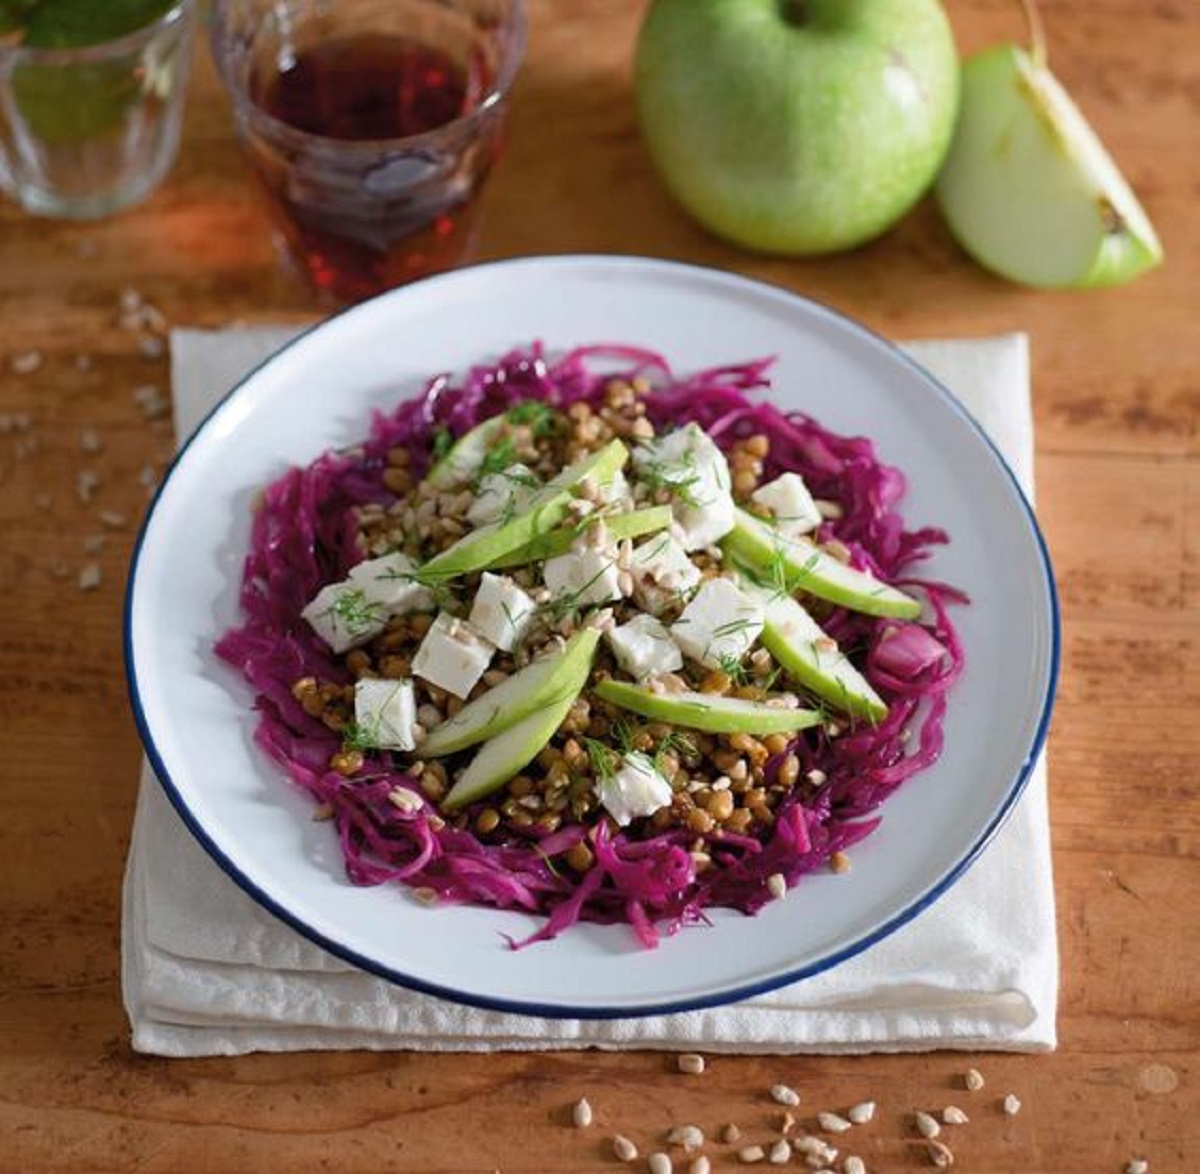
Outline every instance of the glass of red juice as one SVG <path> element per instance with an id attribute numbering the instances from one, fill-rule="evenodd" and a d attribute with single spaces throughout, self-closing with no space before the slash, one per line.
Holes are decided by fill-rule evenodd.
<path id="1" fill-rule="evenodd" d="M 271 216 L 280 253 L 327 305 L 353 303 L 408 281 L 453 267 L 471 258 L 480 192 L 501 148 L 507 98 L 525 47 L 524 0 L 215 0 L 211 24 L 215 61 L 231 96 L 240 142 Z"/>

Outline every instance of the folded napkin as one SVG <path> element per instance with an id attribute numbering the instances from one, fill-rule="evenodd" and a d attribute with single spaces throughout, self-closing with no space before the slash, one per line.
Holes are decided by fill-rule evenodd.
<path id="1" fill-rule="evenodd" d="M 904 928 L 834 970 L 735 1005 L 667 1016 L 612 1020 L 556 1020 L 479 1010 L 417 994 L 351 967 L 317 947 L 262 909 L 232 883 L 189 834 L 148 769 L 143 772 L 124 889 L 123 984 L 134 1049 L 170 1057 L 309 1049 L 515 1050 L 588 1047 L 689 1049 L 763 1053 L 907 1051 L 943 1048 L 1039 1051 L 1055 1047 L 1057 958 L 1045 774 L 1039 763 L 1019 804 L 986 853 L 946 895 Z M 1003 451 L 1027 491 L 1032 489 L 1032 439 L 1026 338 L 1010 337 L 913 343 L 908 351 L 957 393 Z M 214 401 L 242 375 L 292 336 L 291 329 L 174 332 L 172 350 L 177 435 L 185 438 Z"/>

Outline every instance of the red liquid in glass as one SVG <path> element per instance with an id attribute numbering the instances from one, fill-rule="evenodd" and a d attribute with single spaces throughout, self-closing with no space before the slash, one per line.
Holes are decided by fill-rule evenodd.
<path id="1" fill-rule="evenodd" d="M 277 152 L 258 150 L 251 154 L 275 219 L 294 258 L 303 266 L 314 286 L 342 301 L 356 301 L 417 277 L 451 268 L 469 250 L 475 196 L 496 152 L 496 126 L 487 119 L 478 137 L 432 146 L 412 157 L 401 152 L 361 147 L 361 158 L 334 164 L 318 147 L 295 150 L 284 160 Z M 299 131 L 348 144 L 400 139 L 442 128 L 473 108 L 484 88 L 477 70 L 469 73 L 442 51 L 411 39 L 380 34 L 336 38 L 301 51 L 288 70 L 252 78 L 250 90 L 257 106 Z"/>

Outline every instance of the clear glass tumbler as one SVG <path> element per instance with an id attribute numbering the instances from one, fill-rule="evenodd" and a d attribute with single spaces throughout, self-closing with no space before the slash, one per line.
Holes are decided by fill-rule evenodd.
<path id="1" fill-rule="evenodd" d="M 180 0 L 157 20 L 118 39 L 80 48 L 56 49 L 0 44 L 0 188 L 33 214 L 83 220 L 104 217 L 143 200 L 159 183 L 173 164 L 178 151 L 194 21 L 193 0 Z"/>
<path id="2" fill-rule="evenodd" d="M 280 255 L 327 303 L 351 303 L 418 277 L 455 267 L 473 252 L 478 195 L 501 149 L 506 100 L 523 54 L 525 38 L 524 0 L 215 0 L 212 43 L 219 71 L 230 93 L 242 146 L 272 219 Z"/>

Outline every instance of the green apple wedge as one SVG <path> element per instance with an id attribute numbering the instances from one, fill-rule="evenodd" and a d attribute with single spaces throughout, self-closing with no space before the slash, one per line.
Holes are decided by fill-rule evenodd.
<path id="1" fill-rule="evenodd" d="M 785 587 L 789 592 L 800 590 L 848 609 L 865 614 L 911 619 L 920 615 L 922 606 L 920 602 L 869 574 L 842 563 L 805 538 L 787 538 L 772 525 L 739 508 L 734 528 L 721 542 L 722 548 L 737 561 L 773 586 Z"/>
<path id="2" fill-rule="evenodd" d="M 984 50 L 964 63 L 961 112 L 952 145 L 936 185 L 936 197 L 949 228 L 964 250 L 983 266 L 1015 282 L 1037 287 L 1076 288 L 1118 285 L 1161 263 L 1164 253 L 1151 222 L 1113 160 L 1072 99 L 1042 62 L 1036 40 L 1034 54 L 1010 43 Z"/>
<path id="3" fill-rule="evenodd" d="M 566 684 L 558 697 L 485 742 L 442 801 L 441 808 L 449 812 L 481 799 L 499 789 L 533 760 L 548 743 L 566 716 L 587 679 L 590 665 L 585 665 L 582 671 Z"/>
<path id="4" fill-rule="evenodd" d="M 797 600 L 787 594 L 768 590 L 742 573 L 740 580 L 741 589 L 763 606 L 764 625 L 760 640 L 774 658 L 798 683 L 833 706 L 849 714 L 875 722 L 886 716 L 888 708 L 869 683 Z"/>
<path id="5" fill-rule="evenodd" d="M 566 517 L 573 488 L 587 477 L 602 484 L 628 461 L 628 451 L 619 440 L 613 440 L 603 448 L 571 464 L 540 489 L 516 517 L 480 527 L 470 532 L 453 545 L 424 564 L 419 570 L 419 579 L 426 584 L 433 584 L 488 567 L 498 559 L 560 525 Z"/>
<path id="6" fill-rule="evenodd" d="M 603 522 L 611 537 L 618 540 L 639 537 L 665 529 L 670 525 L 673 515 L 671 506 L 656 506 L 624 513 L 587 515 L 579 525 L 552 530 L 493 562 L 487 569 L 493 570 L 527 565 L 532 562 L 551 558 L 568 552 L 574 543 L 592 522 Z"/>
<path id="7" fill-rule="evenodd" d="M 599 631 L 585 627 L 574 634 L 561 651 L 534 661 L 466 705 L 456 714 L 430 732 L 420 745 L 421 757 L 440 757 L 491 738 L 536 711 L 556 702 L 568 692 L 574 697 L 581 686 L 578 682 L 581 676 L 585 680 L 599 641 Z"/>
<path id="8" fill-rule="evenodd" d="M 647 687 L 613 679 L 606 679 L 596 684 L 594 691 L 600 698 L 619 707 L 652 719 L 713 733 L 744 733 L 761 736 L 777 733 L 789 733 L 818 724 L 823 719 L 817 711 L 802 708 L 790 709 L 744 699 L 686 691 L 676 693 L 656 692 Z"/>

